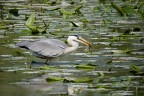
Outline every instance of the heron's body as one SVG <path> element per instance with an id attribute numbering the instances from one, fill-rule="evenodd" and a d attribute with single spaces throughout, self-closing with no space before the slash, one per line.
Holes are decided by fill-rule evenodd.
<path id="1" fill-rule="evenodd" d="M 32 51 L 34 56 L 39 57 L 37 58 L 47 59 L 46 64 L 48 60 L 54 58 L 67 54 L 74 51 L 78 48 L 79 44 L 78 42 L 79 42 L 83 43 L 80 41 L 76 39 L 78 39 L 77 35 L 72 35 L 74 36 L 69 36 L 69 39 L 68 37 L 67 41 L 69 45 L 68 45 L 62 41 L 55 39 L 42 39 L 34 41 L 25 41 L 17 43 L 16 45 L 22 48 L 24 48 L 28 49 Z M 89 44 L 86 40 L 85 42 L 82 42 L 88 45 L 90 45 L 90 42 Z"/>

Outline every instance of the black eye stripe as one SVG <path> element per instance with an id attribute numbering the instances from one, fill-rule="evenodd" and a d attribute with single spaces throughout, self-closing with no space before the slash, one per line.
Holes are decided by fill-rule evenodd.
<path id="1" fill-rule="evenodd" d="M 79 40 L 79 36 L 77 35 L 72 35 L 70 36 L 74 36 L 78 38 Z"/>

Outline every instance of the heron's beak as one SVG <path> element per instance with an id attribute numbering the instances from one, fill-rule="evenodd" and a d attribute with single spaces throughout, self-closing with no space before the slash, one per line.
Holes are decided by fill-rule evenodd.
<path id="1" fill-rule="evenodd" d="M 92 44 L 86 40 L 81 37 L 80 37 L 78 41 L 78 42 L 90 47 L 92 46 Z"/>

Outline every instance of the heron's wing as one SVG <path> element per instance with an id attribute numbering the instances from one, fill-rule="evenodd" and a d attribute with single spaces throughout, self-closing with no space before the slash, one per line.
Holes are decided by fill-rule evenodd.
<path id="1" fill-rule="evenodd" d="M 44 39 L 42 40 L 36 41 L 27 46 L 28 48 L 29 49 L 33 51 L 34 52 L 35 52 L 40 55 L 47 57 L 56 57 L 63 54 L 64 49 L 68 46 L 63 42 L 59 40 L 53 39 Z"/>
<path id="2" fill-rule="evenodd" d="M 34 41 L 22 41 L 24 42 L 19 42 L 15 44 L 17 46 L 23 48 L 28 49 L 28 46 L 32 44 L 31 43 Z"/>

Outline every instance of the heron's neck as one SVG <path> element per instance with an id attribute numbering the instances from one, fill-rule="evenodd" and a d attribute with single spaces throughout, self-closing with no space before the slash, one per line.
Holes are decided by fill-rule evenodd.
<path id="1" fill-rule="evenodd" d="M 68 42 L 70 46 L 71 47 L 66 47 L 64 51 L 64 55 L 65 54 L 75 51 L 78 47 L 80 45 L 76 42 L 72 41 L 68 41 Z"/>

